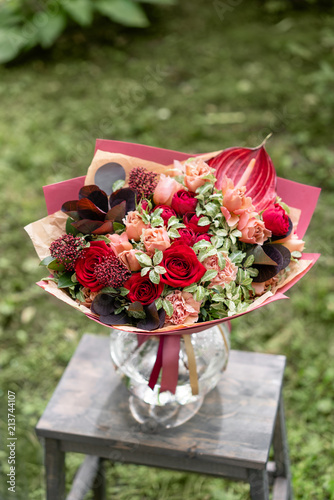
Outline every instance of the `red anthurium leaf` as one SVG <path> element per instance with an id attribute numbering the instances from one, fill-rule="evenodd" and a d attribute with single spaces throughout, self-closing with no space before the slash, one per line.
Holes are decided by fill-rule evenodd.
<path id="1" fill-rule="evenodd" d="M 253 204 L 258 211 L 262 211 L 275 201 L 276 197 L 276 172 L 270 157 L 262 144 L 256 148 L 228 148 L 212 159 L 208 162 L 211 167 L 216 169 L 216 174 L 217 180 L 216 187 L 220 190 L 223 177 L 226 176 L 234 181 L 234 186 L 238 183 L 251 160 L 255 158 L 255 165 L 246 184 L 246 195 L 251 197 Z"/>
<path id="2" fill-rule="evenodd" d="M 106 215 L 106 220 L 117 222 L 121 223 L 126 214 L 126 200 L 121 201 L 119 199 L 119 203 L 111 208 Z"/>
<path id="3" fill-rule="evenodd" d="M 86 219 L 84 219 L 73 223 L 72 224 L 78 231 L 84 234 L 90 234 L 97 229 L 103 225 L 104 223 L 103 221 L 99 221 Z"/>
<path id="4" fill-rule="evenodd" d="M 104 221 L 106 214 L 106 213 L 98 208 L 93 202 L 86 198 L 83 198 L 79 200 L 77 205 L 78 209 L 78 213 L 81 219 L 85 219 L 96 220 Z"/>
<path id="5" fill-rule="evenodd" d="M 61 208 L 61 210 L 73 219 L 75 220 L 79 220 L 80 219 L 77 206 L 78 200 L 71 200 L 73 201 L 68 201 L 63 204 Z"/>
<path id="6" fill-rule="evenodd" d="M 108 197 L 105 192 L 101 190 L 98 186 L 94 185 L 88 185 L 82 187 L 79 192 L 79 199 L 86 198 L 87 198 L 91 201 L 99 208 L 105 212 L 109 211 L 108 210 Z"/>
<path id="7" fill-rule="evenodd" d="M 92 234 L 98 235 L 109 234 L 107 233 L 112 233 L 114 232 L 113 227 L 113 222 L 108 220 L 109 221 L 106 221 L 98 228 L 93 231 Z"/>

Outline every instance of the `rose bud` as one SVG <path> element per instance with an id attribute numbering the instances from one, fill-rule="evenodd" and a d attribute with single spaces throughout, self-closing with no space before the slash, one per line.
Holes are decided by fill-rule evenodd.
<path id="1" fill-rule="evenodd" d="M 194 193 L 183 189 L 178 191 L 173 195 L 171 207 L 180 215 L 183 215 L 189 212 L 194 212 L 198 201 L 195 197 L 197 195 Z"/>
<path id="2" fill-rule="evenodd" d="M 203 240 L 210 242 L 211 242 L 211 239 L 212 235 L 208 234 L 204 233 L 206 234 L 197 234 L 193 242 L 193 245 L 197 243 L 198 241 Z"/>
<path id="3" fill-rule="evenodd" d="M 280 236 L 282 237 L 288 233 L 289 229 L 289 217 L 285 211 L 280 205 L 276 203 L 264 211 L 262 217 L 265 224 L 266 228 L 270 230 L 274 236 Z"/>
<path id="4" fill-rule="evenodd" d="M 126 233 L 124 233 L 121 235 L 119 235 L 115 233 L 116 234 L 108 234 L 107 236 L 110 241 L 112 248 L 115 249 L 116 253 L 118 254 L 124 251 L 132 249 L 132 245 L 129 241 L 128 237 Z"/>
<path id="5" fill-rule="evenodd" d="M 132 249 L 130 250 L 126 250 L 120 253 L 118 256 L 120 259 L 130 271 L 135 272 L 140 270 L 141 266 L 135 255 L 137 254 L 135 253 L 140 253 L 139 251 Z"/>
<path id="6" fill-rule="evenodd" d="M 164 225 L 167 226 L 169 221 L 170 217 L 175 216 L 177 215 L 174 209 L 166 205 L 156 205 L 152 210 L 152 212 L 158 209 L 162 209 L 163 211 L 160 215 L 164 221 Z"/>
<path id="7" fill-rule="evenodd" d="M 186 226 L 187 227 L 193 230 L 196 234 L 199 233 L 204 234 L 202 233 L 207 233 L 210 227 L 210 224 L 203 226 L 199 226 L 198 223 L 201 217 L 198 217 L 195 212 L 189 212 L 183 216 L 183 222 Z"/>
<path id="8" fill-rule="evenodd" d="M 271 231 L 266 228 L 263 221 L 255 218 L 251 218 L 242 230 L 242 237 L 238 240 L 246 243 L 262 245 L 271 235 Z"/>
<path id="9" fill-rule="evenodd" d="M 151 282 L 147 275 L 142 277 L 140 273 L 135 273 L 124 283 L 124 287 L 129 290 L 127 297 L 131 302 L 139 301 L 143 305 L 149 305 L 158 298 L 159 298 L 163 290 L 164 286 L 161 282 L 157 285 Z"/>
<path id="10" fill-rule="evenodd" d="M 179 183 L 172 177 L 161 174 L 159 181 L 154 191 L 153 200 L 156 205 L 161 205 L 159 204 L 170 206 L 171 204 L 172 198 L 174 194 L 184 187 Z"/>
<path id="11" fill-rule="evenodd" d="M 142 233 L 143 229 L 148 228 L 148 225 L 145 224 L 140 216 L 139 212 L 137 211 L 131 211 L 133 212 L 128 212 L 128 213 L 125 220 L 126 232 L 127 235 L 129 239 L 133 239 L 135 241 L 139 241 Z"/>
<path id="12" fill-rule="evenodd" d="M 169 237 L 165 227 L 161 227 L 151 228 L 149 227 L 143 231 L 141 239 L 144 245 L 146 250 L 149 255 L 154 255 L 155 249 L 163 251 L 167 249 L 171 245 Z"/>

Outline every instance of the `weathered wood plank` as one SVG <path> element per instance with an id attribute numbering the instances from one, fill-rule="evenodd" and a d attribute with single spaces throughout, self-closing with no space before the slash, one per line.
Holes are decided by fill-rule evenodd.
<path id="1" fill-rule="evenodd" d="M 273 500 L 290 500 L 290 488 L 289 483 L 287 479 L 283 477 L 279 477 L 275 479 L 273 487 L 273 494 L 272 496 Z"/>
<path id="2" fill-rule="evenodd" d="M 266 470 L 257 471 L 251 470 L 249 473 L 250 492 L 252 500 L 269 500 L 269 487 L 268 474 Z"/>

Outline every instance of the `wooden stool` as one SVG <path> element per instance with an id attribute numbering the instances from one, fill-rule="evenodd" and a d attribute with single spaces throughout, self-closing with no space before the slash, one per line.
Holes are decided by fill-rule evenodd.
<path id="1" fill-rule="evenodd" d="M 246 481 L 250 483 L 251 499 L 269 500 L 269 485 L 273 484 L 273 500 L 292 500 L 289 464 L 281 390 L 286 357 L 273 355 L 235 351 L 231 351 L 228 367 L 216 389 L 209 394 L 199 412 L 189 421 L 178 428 L 158 430 L 141 425 L 132 418 L 128 406 L 128 392 L 113 369 L 109 351 L 109 339 L 101 336 L 84 335 L 36 428 L 37 435 L 45 439 L 45 459 L 47 490 L 47 500 L 63 500 L 65 496 L 65 452 L 79 452 L 87 455 L 74 480 L 68 500 L 79 500 L 93 487 L 95 500 L 105 498 L 104 474 L 102 468 L 103 459 L 119 462 L 137 464 L 207 474 Z M 271 445 L 273 445 L 275 462 L 267 462 Z"/>

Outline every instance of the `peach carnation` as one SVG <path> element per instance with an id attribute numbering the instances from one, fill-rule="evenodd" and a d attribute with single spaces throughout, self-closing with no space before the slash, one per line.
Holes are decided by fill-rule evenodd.
<path id="1" fill-rule="evenodd" d="M 227 254 L 223 254 L 226 262 L 224 269 L 220 269 L 218 262 L 218 256 L 214 255 L 206 258 L 203 262 L 204 267 L 208 270 L 212 269 L 218 271 L 216 277 L 212 279 L 209 288 L 210 288 L 216 285 L 224 286 L 230 283 L 235 280 L 237 275 L 238 269 L 236 265 L 232 263 Z"/>
<path id="2" fill-rule="evenodd" d="M 182 291 L 183 292 L 176 290 L 166 296 L 166 300 L 168 300 L 173 306 L 173 312 L 172 316 L 166 316 L 166 324 L 170 323 L 176 325 L 183 324 L 188 325 L 197 322 L 201 304 L 201 302 L 196 301 L 191 293 Z"/>
<path id="3" fill-rule="evenodd" d="M 208 164 L 201 159 L 195 159 L 185 164 L 185 172 L 184 181 L 186 186 L 190 191 L 195 192 L 197 188 L 203 185 L 208 180 L 203 178 L 207 176 L 211 173 L 211 169 Z"/>

